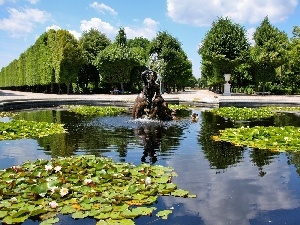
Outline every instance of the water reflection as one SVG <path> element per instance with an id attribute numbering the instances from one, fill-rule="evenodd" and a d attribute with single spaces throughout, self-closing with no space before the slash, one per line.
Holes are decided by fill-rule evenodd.
<path id="1" fill-rule="evenodd" d="M 116 161 L 124 161 L 138 164 L 142 162 L 172 166 L 179 176 L 172 179 L 180 187 L 198 195 L 195 199 L 176 198 L 168 196 L 159 198 L 156 206 L 157 210 L 172 208 L 173 212 L 166 221 L 153 217 L 142 217 L 135 220 L 136 225 L 153 224 L 192 224 L 218 225 L 229 224 L 247 225 L 252 224 L 297 224 L 300 219 L 300 153 L 278 153 L 241 147 L 236 147 L 229 144 L 212 141 L 211 136 L 216 134 L 222 129 L 244 125 L 251 126 L 260 125 L 291 125 L 293 121 L 299 126 L 299 119 L 292 114 L 275 117 L 259 122 L 236 123 L 200 110 L 195 110 L 199 115 L 199 120 L 195 123 L 185 119 L 163 123 L 156 121 L 133 120 L 128 116 L 93 118 L 88 118 L 64 111 L 56 110 L 44 110 L 46 111 L 27 112 L 21 113 L 20 118 L 31 120 L 64 123 L 68 130 L 66 134 L 51 136 L 33 140 L 28 139 L 12 141 L 0 141 L 0 169 L 16 164 L 20 164 L 29 159 L 45 158 L 83 154 L 91 154 L 111 157 Z M 69 217 L 62 217 L 62 224 L 72 224 L 75 222 Z M 35 224 L 27 220 L 26 224 L 30 225 Z M 85 224 L 96 224 L 90 220 Z"/>

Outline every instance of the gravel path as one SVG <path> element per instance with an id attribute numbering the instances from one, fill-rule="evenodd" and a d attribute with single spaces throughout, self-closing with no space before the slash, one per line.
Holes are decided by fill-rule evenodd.
<path id="1" fill-rule="evenodd" d="M 267 104 L 300 105 L 300 95 L 268 95 L 264 96 L 258 95 L 237 95 L 225 96 L 218 94 L 212 92 L 207 90 L 186 90 L 188 91 L 168 94 L 163 94 L 163 97 L 166 101 L 177 100 L 180 102 L 190 102 L 206 104 L 214 104 L 222 106 L 235 105 L 239 105 L 252 106 Z M 60 94 L 46 94 L 40 93 L 22 92 L 6 90 L 0 90 L 0 103 L 3 104 L 10 102 L 27 101 L 38 101 L 42 100 L 57 101 L 66 101 L 75 100 L 85 101 L 83 100 L 92 101 L 107 101 L 111 102 L 118 101 L 124 102 L 133 103 L 137 95 L 138 94 L 124 95 L 98 94 L 82 95 L 70 94 L 72 95 Z"/>

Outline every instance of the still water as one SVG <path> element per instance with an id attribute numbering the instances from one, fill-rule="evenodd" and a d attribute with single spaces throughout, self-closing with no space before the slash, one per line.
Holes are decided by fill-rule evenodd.
<path id="1" fill-rule="evenodd" d="M 39 139 L 28 139 L 5 141 L 0 141 L 0 169 L 22 164 L 28 160 L 34 161 L 41 158 L 48 159 L 52 157 L 91 154 L 98 156 L 110 157 L 119 162 L 130 162 L 137 165 L 143 162 L 173 167 L 178 176 L 173 179 L 174 183 L 178 184 L 178 188 L 189 190 L 192 194 L 197 194 L 197 198 L 191 199 L 171 197 L 159 197 L 155 206 L 158 210 L 172 208 L 173 212 L 165 221 L 155 216 L 151 217 L 141 217 L 135 220 L 136 225 L 148 224 L 153 225 L 220 225 L 231 224 L 235 225 L 262 224 L 280 225 L 285 224 L 292 225 L 300 224 L 300 155 L 295 153 L 278 153 L 241 147 L 236 147 L 229 144 L 213 142 L 210 136 L 227 127 L 263 125 L 267 126 L 271 125 L 280 126 L 289 125 L 300 126 L 300 120 L 297 115 L 289 114 L 274 117 L 261 122 L 247 122 L 234 124 L 230 121 L 214 115 L 200 108 L 192 110 L 200 115 L 198 122 L 193 122 L 188 118 L 183 118 L 177 121 L 165 122 L 142 120 L 132 120 L 129 114 L 115 117 L 87 118 L 67 111 L 53 109 L 34 111 L 23 111 L 20 115 L 21 119 L 63 123 L 68 130 L 68 133 Z M 95 224 L 94 219 L 74 220 L 69 216 L 61 216 L 58 225 Z M 22 224 L 28 225 L 39 224 L 38 221 L 29 220 Z"/>

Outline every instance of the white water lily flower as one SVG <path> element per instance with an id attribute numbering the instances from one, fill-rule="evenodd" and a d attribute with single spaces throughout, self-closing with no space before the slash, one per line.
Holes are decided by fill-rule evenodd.
<path id="1" fill-rule="evenodd" d="M 58 166 L 54 167 L 55 172 L 59 172 L 62 168 L 61 166 Z"/>
<path id="2" fill-rule="evenodd" d="M 149 177 L 148 176 L 145 180 L 145 184 L 148 185 L 152 184 L 151 183 L 151 178 Z"/>
<path id="3" fill-rule="evenodd" d="M 62 188 L 61 187 L 60 192 L 61 197 L 63 197 L 69 193 L 68 189 L 66 188 Z"/>
<path id="4" fill-rule="evenodd" d="M 50 187 L 51 194 L 54 194 L 55 192 L 58 188 L 57 186 L 53 186 L 55 187 Z"/>
<path id="5" fill-rule="evenodd" d="M 45 165 L 45 170 L 47 171 L 51 171 L 53 169 L 52 165 Z"/>
<path id="6" fill-rule="evenodd" d="M 58 207 L 58 203 L 54 201 L 50 201 L 52 202 L 49 202 L 49 206 L 53 209 L 57 208 Z"/>
<path id="7" fill-rule="evenodd" d="M 92 179 L 86 179 L 83 181 L 84 185 L 87 185 L 93 182 Z"/>

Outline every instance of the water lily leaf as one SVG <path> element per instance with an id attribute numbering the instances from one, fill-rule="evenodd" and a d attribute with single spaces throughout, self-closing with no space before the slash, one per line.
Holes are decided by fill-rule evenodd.
<path id="1" fill-rule="evenodd" d="M 132 220 L 128 219 L 122 219 L 118 220 L 114 219 L 108 219 L 107 221 L 106 219 L 107 225 L 134 225 L 134 222 Z"/>
<path id="2" fill-rule="evenodd" d="M 127 209 L 123 211 L 119 214 L 123 217 L 126 218 L 131 218 L 133 219 L 141 215 L 140 212 L 132 211 L 128 209 Z"/>
<path id="3" fill-rule="evenodd" d="M 29 210 L 20 210 L 14 213 L 11 213 L 9 214 L 13 217 L 11 218 L 15 218 L 20 217 L 29 212 L 27 211 Z"/>
<path id="4" fill-rule="evenodd" d="M 174 190 L 172 193 L 171 191 L 171 195 L 175 196 L 176 197 L 187 197 L 189 193 L 188 191 L 180 189 L 178 189 Z"/>
<path id="5" fill-rule="evenodd" d="M 41 222 L 40 225 L 51 225 L 56 223 L 59 222 L 59 218 L 51 218 L 49 219 L 48 219 L 44 221 Z"/>
<path id="6" fill-rule="evenodd" d="M 133 207 L 132 212 L 140 215 L 151 215 L 154 209 L 155 211 L 156 209 L 156 207 L 136 207 L 138 208 L 134 208 Z"/>
<path id="7" fill-rule="evenodd" d="M 8 224 L 13 224 L 14 222 L 12 217 L 11 216 L 7 216 L 3 218 L 5 219 L 2 220 L 3 223 Z"/>
<path id="8" fill-rule="evenodd" d="M 100 214 L 93 217 L 96 219 L 104 220 L 110 218 L 110 213 L 100 213 Z"/>
<path id="9" fill-rule="evenodd" d="M 133 194 L 136 193 L 139 189 L 138 185 L 131 185 L 128 189 L 130 192 L 131 193 Z"/>
<path id="10" fill-rule="evenodd" d="M 169 177 L 167 176 L 162 176 L 162 177 L 155 179 L 155 182 L 159 183 L 164 184 L 169 182 Z"/>
<path id="11" fill-rule="evenodd" d="M 47 184 L 48 183 L 40 183 L 42 184 L 32 186 L 32 187 L 31 191 L 38 194 L 42 194 L 46 193 L 48 189 Z"/>
<path id="12" fill-rule="evenodd" d="M 172 175 L 168 172 L 172 169 L 158 166 L 152 166 L 149 164 L 143 164 L 136 167 L 127 163 L 114 163 L 112 159 L 104 158 L 100 158 L 93 156 L 77 156 L 79 157 L 57 158 L 49 160 L 38 160 L 34 162 L 27 162 L 18 167 L 0 171 L 0 190 L 1 194 L 0 199 L 0 216 L 2 223 L 9 224 L 21 223 L 29 217 L 38 217 L 47 224 L 51 224 L 55 223 L 57 214 L 70 214 L 73 218 L 78 219 L 88 217 L 92 217 L 104 224 L 133 224 L 133 218 L 144 215 L 150 215 L 155 208 L 145 206 L 156 202 L 159 195 L 172 192 L 175 196 L 189 197 L 188 192 L 178 191 L 176 185 L 169 182 Z M 62 186 L 69 191 L 66 196 L 61 197 L 60 192 Z M 55 166 L 60 166 L 59 172 L 55 171 Z M 146 179 L 151 180 L 151 183 L 145 184 Z M 95 170 L 95 165 L 99 166 L 100 170 Z M 47 170 L 44 169 L 47 164 Z"/>
<path id="13" fill-rule="evenodd" d="M 58 212 L 50 211 L 44 214 L 40 215 L 41 220 L 43 220 L 43 221 L 48 219 L 53 218 L 58 214 Z"/>
<path id="14" fill-rule="evenodd" d="M 82 211 L 78 211 L 72 214 L 72 218 L 77 219 L 81 219 L 85 218 L 89 216 L 89 214 Z"/>
<path id="15" fill-rule="evenodd" d="M 123 211 L 128 209 L 129 205 L 127 204 L 123 204 L 119 205 L 116 205 L 112 207 L 112 210 L 118 212 L 123 212 Z"/>
<path id="16" fill-rule="evenodd" d="M 161 210 L 163 211 L 159 211 L 156 215 L 159 217 L 162 217 L 162 219 L 167 219 L 168 215 L 173 212 L 171 211 L 173 210 Z"/>
<path id="17" fill-rule="evenodd" d="M 177 188 L 177 185 L 172 183 L 168 183 L 166 186 L 166 189 L 171 190 L 173 190 Z"/>
<path id="18" fill-rule="evenodd" d="M 3 218 L 8 215 L 8 211 L 0 211 L 0 218 Z"/>
<path id="19" fill-rule="evenodd" d="M 60 213 L 65 214 L 70 214 L 76 212 L 76 209 L 74 208 L 70 205 L 64 205 L 60 211 Z"/>

